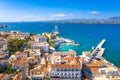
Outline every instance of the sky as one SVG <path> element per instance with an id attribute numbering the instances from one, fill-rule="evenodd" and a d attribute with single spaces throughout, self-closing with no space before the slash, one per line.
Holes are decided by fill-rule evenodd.
<path id="1" fill-rule="evenodd" d="M 42 21 L 51 20 L 68 19 L 106 19 L 110 17 L 116 16 L 120 16 L 120 0 L 0 0 L 0 22 L 24 21 Z"/>

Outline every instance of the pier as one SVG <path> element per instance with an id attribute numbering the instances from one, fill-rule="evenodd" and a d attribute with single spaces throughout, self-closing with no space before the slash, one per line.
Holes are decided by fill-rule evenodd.
<path id="1" fill-rule="evenodd" d="M 63 43 L 60 45 L 65 46 L 63 45 L 68 46 L 70 45 L 75 46 L 79 46 L 79 44 L 71 43 Z"/>
<path id="2" fill-rule="evenodd" d="M 105 42 L 107 40 L 103 39 L 98 45 L 96 48 L 101 48 Z"/>
<path id="3" fill-rule="evenodd" d="M 75 46 L 79 46 L 81 44 L 77 44 L 73 41 L 75 40 L 72 40 L 64 38 L 59 38 L 65 42 L 61 43 L 61 45 L 69 46 L 70 45 Z"/>
<path id="4" fill-rule="evenodd" d="M 105 48 L 102 48 L 102 47 L 106 40 L 104 38 L 98 45 L 94 50 L 93 48 L 92 54 L 98 57 L 102 57 L 103 54 L 105 50 Z"/>

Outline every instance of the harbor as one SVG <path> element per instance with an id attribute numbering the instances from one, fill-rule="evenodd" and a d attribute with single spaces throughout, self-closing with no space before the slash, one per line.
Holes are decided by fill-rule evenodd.
<path id="1" fill-rule="evenodd" d="M 75 40 L 72 40 L 64 38 L 60 38 L 58 39 L 65 41 L 59 45 L 64 46 L 70 46 L 68 45 L 76 46 L 80 46 L 80 44 L 77 44 L 73 41 Z"/>
<path id="2" fill-rule="evenodd" d="M 69 47 L 78 47 L 79 45 L 80 44 L 76 44 L 74 40 L 69 39 L 61 37 L 59 37 L 59 35 L 51 33 L 43 32 L 43 34 L 41 36 L 40 34 L 34 35 L 29 35 L 19 31 L 12 31 L 11 32 L 7 32 L 3 33 L 6 34 L 11 33 L 6 37 L 9 37 L 5 39 L 11 38 L 12 34 L 14 38 L 13 39 L 19 40 L 23 39 L 26 40 L 26 37 L 30 38 L 26 44 L 27 45 L 30 45 L 30 47 L 28 46 L 28 49 L 26 46 L 25 50 L 16 51 L 10 58 L 8 58 L 9 64 L 11 64 L 12 69 L 13 69 L 17 72 L 21 72 L 22 75 L 24 79 L 29 77 L 29 79 L 33 79 L 32 80 L 37 78 L 37 80 L 39 76 L 42 75 L 41 79 L 44 80 L 44 78 L 52 79 L 54 78 L 55 79 L 57 77 L 56 76 L 60 76 L 58 78 L 59 80 L 61 79 L 66 80 L 66 79 L 70 80 L 77 79 L 82 80 L 86 79 L 95 80 L 100 80 L 98 79 L 105 80 L 120 79 L 120 73 L 117 67 L 106 59 L 103 56 L 105 49 L 106 48 L 103 48 L 104 43 L 105 45 L 106 39 L 103 39 L 96 47 L 91 50 L 87 51 L 88 50 L 82 51 L 82 55 L 77 54 L 76 50 L 75 50 Z M 68 50 L 69 49 L 68 51 L 56 50 L 55 44 L 56 46 L 57 44 L 60 49 L 60 47 L 64 47 L 64 48 L 68 46 Z M 58 75 L 62 72 L 64 74 L 66 74 L 66 69 L 68 72 L 67 74 L 71 74 L 71 70 L 74 72 L 71 78 L 70 75 Z M 26 71 L 31 73 L 27 73 L 25 77 L 25 68 L 27 68 Z M 41 73 L 40 74 L 36 74 L 39 70 L 37 69 L 40 69 Z M 17 65 L 20 65 L 18 64 L 23 65 L 17 68 L 16 66 Z M 13 41 L 12 41 L 11 45 L 17 42 Z M 30 62 L 31 65 L 32 63 L 31 67 L 28 67 Z M 29 63 L 24 61 L 28 60 L 29 62 Z M 31 63 L 31 60 L 33 60 L 35 61 Z M 77 72 L 78 76 L 76 78 L 76 74 Z M 28 64 L 26 65 L 24 67 L 24 64 Z M 55 75 L 52 73 L 57 73 Z M 23 47 L 23 45 L 20 47 L 22 47 L 21 50 Z M 29 55 L 28 57 L 28 53 L 30 53 Z M 50 76 L 46 76 L 46 75 L 50 75 Z M 73 45 L 71 46 L 68 45 Z M 19 57 L 22 56 L 21 58 Z M 60 68 L 62 69 L 57 69 Z M 25 43 L 21 43 L 23 44 Z M 18 45 L 17 43 L 16 45 Z M 14 49 L 13 47 L 12 49 Z M 15 63 L 16 65 L 14 65 Z M 34 74 L 32 73 L 36 73 Z M 42 74 L 43 73 L 45 74 Z M 32 75 L 29 75 L 30 74 Z"/>
<path id="3" fill-rule="evenodd" d="M 54 40 L 56 45 L 54 46 L 59 46 L 57 45 L 62 46 L 70 46 L 68 45 L 75 46 L 80 46 L 80 44 L 76 44 L 74 40 L 69 39 L 57 36 L 59 33 L 60 34 L 59 30 L 58 32 L 58 28 L 59 27 L 55 26 L 52 32 L 55 36 L 56 34 L 57 38 Z"/>
<path id="4" fill-rule="evenodd" d="M 105 49 L 106 48 L 102 48 L 102 47 L 104 44 L 106 40 L 104 38 L 98 45 L 94 50 L 93 48 L 92 54 L 97 56 L 98 57 L 102 57 L 104 53 Z"/>

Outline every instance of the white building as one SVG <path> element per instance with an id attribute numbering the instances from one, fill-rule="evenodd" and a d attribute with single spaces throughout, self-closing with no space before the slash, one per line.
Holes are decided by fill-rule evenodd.
<path id="1" fill-rule="evenodd" d="M 32 43 L 31 46 L 32 49 L 40 49 L 41 52 L 49 52 L 49 44 L 46 42 L 41 42 L 39 43 Z"/>
<path id="2" fill-rule="evenodd" d="M 51 67 L 49 69 L 50 75 L 49 73 L 50 79 L 51 80 L 81 80 L 82 78 L 82 74 L 81 69 L 82 71 L 82 64 L 78 59 L 78 58 L 72 55 L 68 56 L 65 55 L 64 57 L 61 57 L 61 55 L 59 56 L 53 56 L 50 58 L 51 62 Z"/>
<path id="3" fill-rule="evenodd" d="M 73 80 L 74 79 L 81 80 L 82 78 L 81 68 L 82 68 L 80 64 L 72 64 L 74 65 L 66 64 L 52 64 L 50 70 L 50 80 L 56 80 L 56 76 L 57 78 L 57 80 L 65 80 L 69 79 L 67 80 L 72 79 Z"/>
<path id="4" fill-rule="evenodd" d="M 29 56 L 35 56 L 39 58 L 41 54 L 41 53 L 40 49 L 31 49 L 27 50 L 29 51 Z"/>
<path id="5" fill-rule="evenodd" d="M 39 35 L 35 36 L 34 40 L 35 38 L 35 42 L 47 42 L 46 38 L 43 37 Z"/>
<path id="6" fill-rule="evenodd" d="M 67 51 L 69 52 L 53 52 L 53 55 L 56 56 L 62 56 L 60 57 L 69 56 L 76 56 L 77 53 L 75 51 L 71 50 Z"/>

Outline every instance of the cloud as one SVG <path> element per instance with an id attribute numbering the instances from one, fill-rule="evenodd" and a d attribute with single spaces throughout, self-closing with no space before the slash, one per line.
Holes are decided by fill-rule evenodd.
<path id="1" fill-rule="evenodd" d="M 54 17 L 52 18 L 57 17 L 62 17 L 71 16 L 73 14 L 54 14 L 50 17 Z"/>
<path id="2" fill-rule="evenodd" d="M 32 16 L 26 15 L 28 16 L 21 16 L 16 19 L 21 20 L 25 20 L 29 21 L 34 20 L 32 21 L 36 20 L 40 20 L 45 19 L 45 17 L 37 16 Z"/>
<path id="3" fill-rule="evenodd" d="M 67 15 L 63 14 L 53 14 L 52 17 L 65 17 Z"/>
<path id="4" fill-rule="evenodd" d="M 87 13 L 94 15 L 95 14 L 99 14 L 99 12 L 97 11 L 91 11 Z"/>

